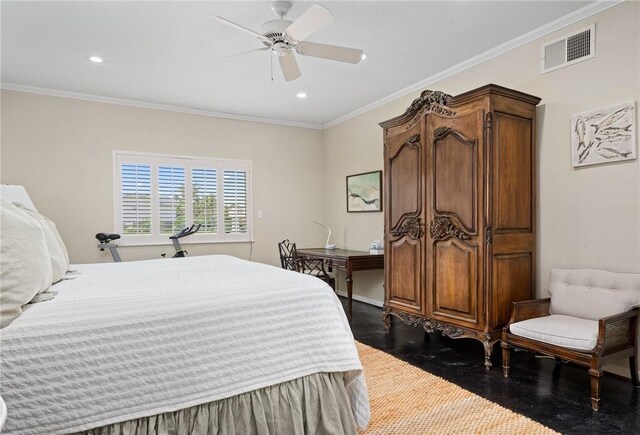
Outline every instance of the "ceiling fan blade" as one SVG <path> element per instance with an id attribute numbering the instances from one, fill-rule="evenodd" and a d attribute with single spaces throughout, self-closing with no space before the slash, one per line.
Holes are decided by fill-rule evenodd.
<path id="1" fill-rule="evenodd" d="M 246 51 L 226 56 L 213 59 L 213 62 L 223 61 L 224 60 L 246 54 L 254 52 L 263 51 L 267 51 L 271 49 L 268 47 L 262 47 L 264 48 L 259 48 Z"/>
<path id="2" fill-rule="evenodd" d="M 290 40 L 294 42 L 302 41 L 326 25 L 333 21 L 333 17 L 329 10 L 318 4 L 314 4 L 297 19 L 284 30 L 284 35 Z"/>
<path id="3" fill-rule="evenodd" d="M 272 42 L 268 38 L 263 35 L 240 25 L 231 21 L 225 19 L 219 16 L 208 14 L 206 16 L 242 32 L 256 37 L 261 40 L 270 44 Z"/>
<path id="4" fill-rule="evenodd" d="M 296 45 L 296 50 L 299 54 L 309 56 L 356 64 L 362 60 L 363 50 L 345 47 L 309 42 L 301 42 Z"/>
<path id="5" fill-rule="evenodd" d="M 300 77 L 301 73 L 295 57 L 290 51 L 289 53 L 278 57 L 279 63 L 284 77 L 286 81 L 291 81 L 299 77 Z"/>

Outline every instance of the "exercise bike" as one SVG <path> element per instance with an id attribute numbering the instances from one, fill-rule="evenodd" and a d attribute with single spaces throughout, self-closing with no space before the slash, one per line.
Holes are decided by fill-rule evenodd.
<path id="1" fill-rule="evenodd" d="M 179 258 L 184 257 L 189 253 L 181 247 L 179 239 L 193 234 L 197 233 L 201 227 L 201 224 L 197 224 L 197 226 L 192 224 L 191 227 L 186 227 L 177 233 L 172 236 L 170 236 L 170 240 L 172 240 L 175 251 L 176 251 L 172 258 Z M 161 254 L 162 257 L 165 258 L 166 254 Z"/>
<path id="2" fill-rule="evenodd" d="M 94 236 L 99 242 L 98 248 L 101 252 L 108 248 L 115 263 L 116 262 L 122 262 L 121 258 L 117 249 L 119 245 L 113 242 L 113 241 L 121 238 L 121 235 L 116 233 L 98 233 Z M 192 225 L 184 228 L 180 231 L 169 237 L 172 242 L 176 253 L 170 258 L 182 258 L 184 257 L 189 253 L 181 247 L 179 239 L 193 234 L 197 233 L 201 227 L 201 223 L 196 225 Z M 166 258 L 167 253 L 163 253 L 160 257 Z"/>

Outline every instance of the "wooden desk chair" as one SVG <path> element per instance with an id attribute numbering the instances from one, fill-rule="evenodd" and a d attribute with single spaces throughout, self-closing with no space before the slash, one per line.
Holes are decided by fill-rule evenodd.
<path id="1" fill-rule="evenodd" d="M 323 261 L 318 259 L 308 259 L 298 256 L 296 246 L 296 244 L 286 239 L 278 243 L 281 267 L 285 269 L 294 271 L 305 274 L 312 275 L 326 282 L 335 290 L 335 279 L 330 275 L 327 272 Z"/>
<path id="2" fill-rule="evenodd" d="M 603 374 L 602 366 L 606 363 L 628 357 L 631 379 L 634 385 L 639 386 L 636 359 L 636 339 L 638 311 L 637 307 L 640 303 L 640 274 L 627 274 L 587 269 L 552 269 L 549 286 L 551 298 L 517 302 L 513 303 L 511 320 L 503 330 L 501 343 L 503 360 L 503 374 L 507 378 L 510 368 L 510 352 L 513 346 L 557 357 L 556 361 L 565 360 L 588 367 L 591 383 L 591 403 L 593 411 L 598 411 L 600 404 L 600 379 Z"/>

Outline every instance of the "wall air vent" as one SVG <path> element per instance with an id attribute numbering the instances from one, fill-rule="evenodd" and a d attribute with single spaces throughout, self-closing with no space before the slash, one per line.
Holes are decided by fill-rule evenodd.
<path id="1" fill-rule="evenodd" d="M 541 73 L 545 73 L 595 57 L 595 24 L 587 28 L 553 41 L 542 46 Z"/>

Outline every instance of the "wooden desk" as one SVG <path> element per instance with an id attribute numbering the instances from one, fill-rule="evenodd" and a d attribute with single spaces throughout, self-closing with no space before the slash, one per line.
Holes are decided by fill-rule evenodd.
<path id="1" fill-rule="evenodd" d="M 323 259 L 328 267 L 335 267 L 336 269 L 345 271 L 346 275 L 348 305 L 347 316 L 350 321 L 352 317 L 352 303 L 353 281 L 352 274 L 354 271 L 378 269 L 384 269 L 384 254 L 371 254 L 367 251 L 358 251 L 339 249 L 327 250 L 323 248 L 305 248 L 301 249 L 297 249 L 298 256 L 310 259 Z"/>

